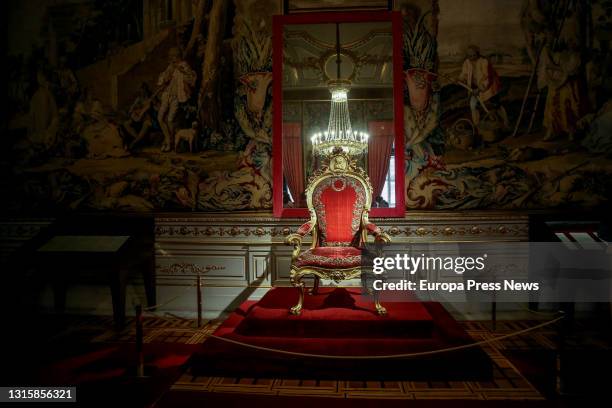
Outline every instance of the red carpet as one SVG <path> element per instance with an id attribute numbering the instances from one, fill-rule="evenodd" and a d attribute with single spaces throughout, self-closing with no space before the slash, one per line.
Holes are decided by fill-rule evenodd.
<path id="1" fill-rule="evenodd" d="M 390 302 L 386 304 L 388 315 L 383 317 L 377 315 L 371 301 L 354 290 L 338 289 L 324 289 L 317 295 L 307 295 L 301 316 L 291 316 L 287 310 L 297 301 L 297 291 L 293 288 L 273 288 L 259 302 L 249 301 L 244 303 L 216 330 L 215 335 L 253 345 L 280 350 L 311 354 L 357 356 L 377 356 L 435 350 L 474 342 L 439 303 L 403 302 Z M 210 338 L 191 359 L 192 372 L 197 375 L 243 375 L 248 377 L 281 376 L 328 378 L 405 378 L 441 380 L 485 378 L 491 374 L 489 359 L 481 349 L 475 348 L 410 359 L 348 359 L 336 360 L 308 357 L 290 356 L 279 353 L 262 351 Z"/>
<path id="2" fill-rule="evenodd" d="M 295 289 L 280 288 L 274 290 L 255 304 L 247 304 L 248 309 L 240 309 L 248 316 L 234 329 L 237 334 L 249 336 L 301 337 L 316 338 L 352 338 L 431 337 L 433 330 L 433 318 L 421 302 L 407 303 L 389 303 L 385 305 L 388 311 L 387 316 L 379 316 L 375 311 L 373 304 L 368 296 L 362 296 L 355 290 L 338 289 L 334 290 L 322 289 L 319 295 L 309 295 L 305 297 L 304 308 L 300 316 L 289 315 L 287 305 L 295 304 L 299 298 Z"/>

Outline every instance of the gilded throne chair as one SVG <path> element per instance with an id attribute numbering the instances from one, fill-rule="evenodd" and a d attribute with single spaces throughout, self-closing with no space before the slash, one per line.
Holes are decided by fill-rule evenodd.
<path id="1" fill-rule="evenodd" d="M 390 241 L 388 235 L 368 220 L 372 197 L 372 187 L 366 173 L 351 160 L 349 156 L 343 153 L 336 153 L 331 156 L 326 164 L 311 176 L 306 192 L 306 200 L 310 215 L 310 220 L 298 228 L 297 233 L 291 234 L 286 238 L 285 243 L 294 246 L 292 256 L 290 278 L 292 285 L 298 289 L 299 295 L 298 303 L 289 310 L 292 314 L 299 315 L 303 307 L 305 287 L 302 277 L 313 274 L 315 282 L 311 293 L 317 293 L 320 279 L 332 280 L 337 283 L 342 281 L 364 276 L 373 272 L 365 257 L 372 255 L 365 250 L 368 234 L 373 235 L 377 244 L 381 245 Z M 376 312 L 380 315 L 386 315 L 386 309 L 381 305 L 376 291 L 368 290 L 373 295 Z M 307 234 L 312 234 L 312 243 L 309 249 L 301 251 L 302 241 Z"/>

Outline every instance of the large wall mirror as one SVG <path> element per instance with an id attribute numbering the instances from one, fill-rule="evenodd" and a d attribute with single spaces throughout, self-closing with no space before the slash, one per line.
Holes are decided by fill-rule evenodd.
<path id="1" fill-rule="evenodd" d="M 404 180 L 403 89 L 401 49 L 401 18 L 398 12 L 355 12 L 351 13 L 317 13 L 274 17 L 273 60 L 274 122 L 273 136 L 274 180 L 274 215 L 278 217 L 306 217 L 308 213 L 304 194 L 308 179 L 320 163 L 313 149 L 313 138 L 325 133 L 332 126 L 330 121 L 337 120 L 339 114 L 344 122 L 348 120 L 354 133 L 368 135 L 367 147 L 362 154 L 354 156 L 368 173 L 373 189 L 371 217 L 391 217 L 404 215 Z M 347 88 L 346 106 L 332 108 L 332 91 L 339 81 Z"/>

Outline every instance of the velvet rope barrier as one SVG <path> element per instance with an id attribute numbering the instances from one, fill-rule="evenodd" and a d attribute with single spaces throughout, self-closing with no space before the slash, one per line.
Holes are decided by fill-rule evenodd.
<path id="1" fill-rule="evenodd" d="M 369 356 L 331 355 L 304 353 L 283 350 L 254 345 L 223 337 L 212 334 L 207 337 L 212 338 L 243 347 L 261 351 L 293 356 L 326 359 L 337 359 L 342 360 L 355 359 L 359 360 L 386 359 L 406 359 L 418 357 L 428 356 L 455 351 L 463 350 L 488 344 L 524 334 L 553 324 L 561 320 L 565 317 L 562 311 L 559 311 L 560 316 L 556 318 L 525 329 L 490 339 L 441 349 L 410 353 L 376 356 Z M 195 286 L 199 291 L 202 285 L 200 277 L 196 283 L 188 285 L 188 288 L 182 293 L 171 298 L 167 301 L 156 305 L 140 309 L 145 313 L 166 305 L 181 297 Z M 198 300 L 198 306 L 201 307 L 201 297 Z M 548 314 L 543 312 L 539 312 L 531 311 L 540 314 Z M 155 317 L 164 319 L 160 315 Z"/>
<path id="2" fill-rule="evenodd" d="M 144 346 L 144 313 L 149 313 L 153 314 L 152 311 L 168 304 L 183 296 L 194 287 L 196 287 L 197 309 L 197 328 L 201 328 L 202 316 L 202 293 L 201 295 L 202 281 L 201 276 L 199 273 L 197 276 L 196 282 L 187 286 L 180 294 L 173 297 L 165 302 L 144 308 L 140 304 L 135 306 L 135 332 L 136 354 L 136 378 L 146 378 L 145 369 Z M 170 321 L 170 320 L 160 316 L 154 315 L 157 318 L 166 321 Z"/>
<path id="3" fill-rule="evenodd" d="M 209 338 L 212 338 L 240 346 L 257 350 L 292 356 L 313 358 L 346 360 L 351 359 L 363 360 L 404 359 L 427 356 L 467 349 L 484 345 L 527 333 L 537 329 L 551 325 L 563 319 L 566 316 L 562 315 L 554 319 L 519 331 L 489 339 L 467 344 L 440 349 L 420 352 L 400 354 L 376 356 L 352 356 L 344 355 L 340 356 L 303 353 L 258 346 L 210 334 Z"/>
<path id="4" fill-rule="evenodd" d="M 198 287 L 198 286 L 200 282 L 198 279 L 198 283 L 190 284 L 189 283 L 188 287 L 179 294 L 162 303 L 159 303 L 155 305 L 144 308 L 143 309 L 144 312 L 149 312 L 167 305 L 174 301 L 183 296 L 194 287 Z"/>
<path id="5" fill-rule="evenodd" d="M 150 312 L 167 305 L 171 303 L 185 295 L 195 287 L 201 287 L 199 288 L 205 287 L 200 278 L 199 282 L 193 283 L 188 285 L 181 293 L 177 295 L 172 297 L 163 303 L 159 303 L 153 306 L 143 307 L 143 312 Z M 206 287 L 209 288 L 219 287 L 224 288 L 263 288 L 269 288 L 269 287 L 258 285 L 223 285 L 207 284 Z"/>

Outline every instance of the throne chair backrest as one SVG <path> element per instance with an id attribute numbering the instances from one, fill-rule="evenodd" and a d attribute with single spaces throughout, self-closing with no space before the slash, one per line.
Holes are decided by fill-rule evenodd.
<path id="1" fill-rule="evenodd" d="M 312 178 L 307 189 L 307 204 L 311 212 L 315 213 L 318 232 L 318 246 L 359 246 L 361 242 L 361 221 L 364 210 L 370 211 L 372 189 L 365 172 L 351 164 L 347 156 L 341 155 L 332 158 L 329 166 L 320 173 Z"/>

